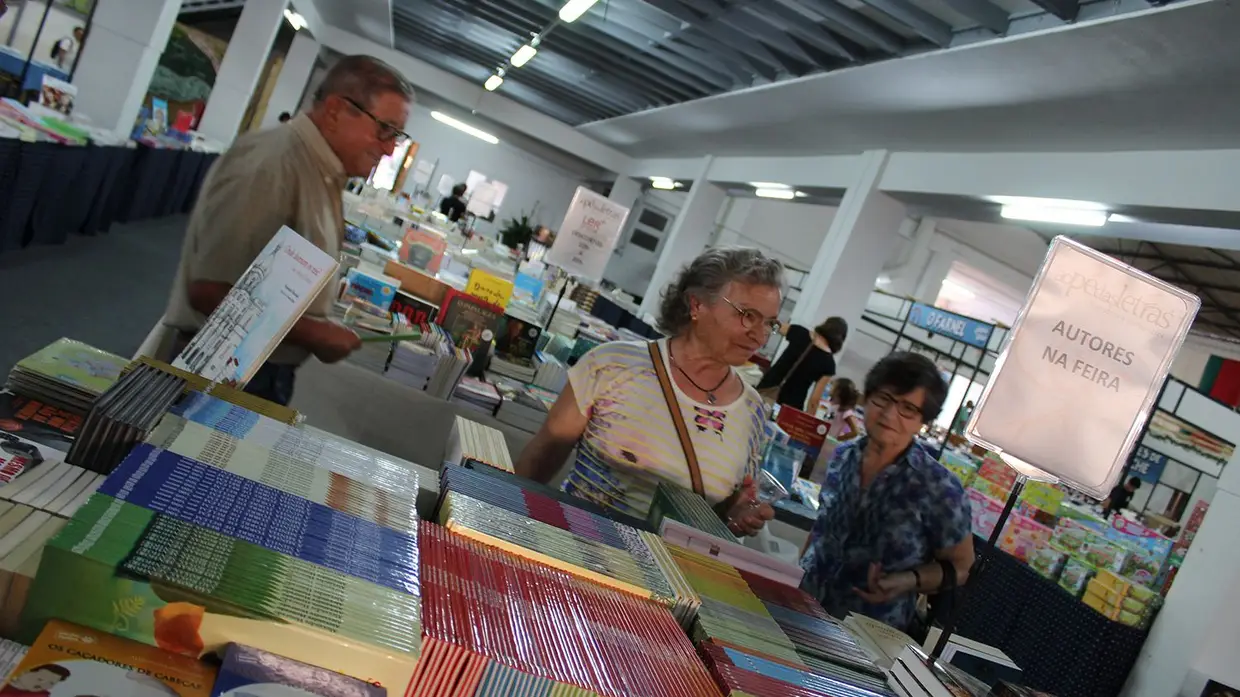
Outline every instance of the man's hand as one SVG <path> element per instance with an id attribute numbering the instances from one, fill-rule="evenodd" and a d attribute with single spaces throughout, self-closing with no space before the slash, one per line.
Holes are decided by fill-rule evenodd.
<path id="1" fill-rule="evenodd" d="M 759 502 L 757 498 L 757 486 L 752 477 L 746 476 L 736 497 L 735 501 L 729 509 L 725 519 L 730 530 L 738 536 L 751 536 L 757 534 L 764 526 L 766 521 L 771 520 L 774 516 L 774 509 L 768 504 Z"/>
<path id="2" fill-rule="evenodd" d="M 331 321 L 319 321 L 312 340 L 308 346 L 316 357 L 324 363 L 334 363 L 343 359 L 361 347 L 360 337 L 353 330 Z"/>
<path id="3" fill-rule="evenodd" d="M 873 561 L 868 568 L 868 587 L 864 589 L 854 587 L 854 592 L 869 604 L 881 604 L 889 602 L 895 598 L 914 591 L 916 587 L 916 576 L 910 571 L 884 575 L 882 571 L 882 565 Z"/>

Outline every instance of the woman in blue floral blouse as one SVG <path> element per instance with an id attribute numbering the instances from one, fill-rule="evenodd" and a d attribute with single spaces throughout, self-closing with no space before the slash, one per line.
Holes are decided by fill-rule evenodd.
<path id="1" fill-rule="evenodd" d="M 974 560 L 970 508 L 960 482 L 914 439 L 923 426 L 939 416 L 948 388 L 934 363 L 920 354 L 896 352 L 877 363 L 865 377 L 864 392 L 866 436 L 840 447 L 829 462 L 820 500 L 820 512 L 802 554 L 803 588 L 818 598 L 826 610 L 838 618 L 855 611 L 906 631 L 914 624 L 917 593 L 934 593 L 952 582 L 949 571 L 954 570 L 955 582 L 962 585 Z"/>

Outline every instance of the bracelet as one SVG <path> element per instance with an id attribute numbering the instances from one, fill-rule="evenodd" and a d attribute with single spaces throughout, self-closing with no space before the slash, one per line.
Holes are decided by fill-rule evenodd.
<path id="1" fill-rule="evenodd" d="M 919 593 L 921 584 L 921 578 L 919 572 L 915 567 L 911 571 L 915 578 L 915 582 L 914 591 Z"/>

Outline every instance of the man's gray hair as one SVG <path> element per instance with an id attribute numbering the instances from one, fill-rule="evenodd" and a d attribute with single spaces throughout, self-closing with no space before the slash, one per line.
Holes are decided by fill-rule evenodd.
<path id="1" fill-rule="evenodd" d="M 708 249 L 681 269 L 677 277 L 662 293 L 658 321 L 659 329 L 671 336 L 677 336 L 691 324 L 690 299 L 695 297 L 704 302 L 714 302 L 723 288 L 730 282 L 734 282 L 774 287 L 782 291 L 784 267 L 781 262 L 765 255 L 757 249 L 742 247 L 717 247 Z"/>
<path id="2" fill-rule="evenodd" d="M 322 103 L 328 96 L 335 95 L 348 98 L 364 106 L 368 106 L 373 98 L 387 92 L 397 93 L 412 103 L 415 99 L 415 89 L 395 68 L 373 56 L 361 55 L 343 56 L 331 67 L 315 94 L 315 103 Z"/>

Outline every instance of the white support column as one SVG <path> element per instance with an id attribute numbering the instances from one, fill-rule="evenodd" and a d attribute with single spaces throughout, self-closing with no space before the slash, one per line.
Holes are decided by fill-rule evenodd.
<path id="1" fill-rule="evenodd" d="M 743 231 L 752 211 L 755 199 L 729 197 L 720 213 L 717 223 L 717 231 L 710 242 L 710 246 L 753 246 L 753 242 L 743 236 Z"/>
<path id="2" fill-rule="evenodd" d="M 284 11 L 288 4 L 288 0 L 264 0 L 245 4 L 221 64 L 198 131 L 208 137 L 228 145 L 236 136 L 266 62 L 276 34 L 284 19 Z"/>
<path id="3" fill-rule="evenodd" d="M 897 264 L 885 266 L 881 274 L 889 279 L 886 285 L 879 285 L 885 290 L 896 295 L 912 295 L 917 298 L 916 292 L 932 255 L 931 243 L 936 231 L 934 218 L 924 216 L 922 219 L 906 218 L 903 225 L 902 235 L 910 239 L 901 245 L 900 256 Z"/>
<path id="4" fill-rule="evenodd" d="M 947 278 L 956 259 L 957 255 L 951 250 L 941 250 L 937 249 L 932 251 L 917 285 L 911 294 L 917 300 L 931 305 L 935 304 L 943 283 Z"/>
<path id="5" fill-rule="evenodd" d="M 300 104 L 320 51 L 320 43 L 304 29 L 297 32 L 286 55 L 269 98 L 262 124 L 262 129 L 278 125 L 280 113 L 285 112 L 295 115 Z"/>
<path id="6" fill-rule="evenodd" d="M 629 209 L 631 215 L 642 193 L 641 184 L 633 178 L 623 175 L 619 175 L 613 184 L 608 199 Z M 633 221 L 630 214 L 630 218 L 625 225 L 631 225 Z"/>
<path id="7" fill-rule="evenodd" d="M 120 135 L 128 136 L 132 131 L 140 108 L 181 7 L 181 0 L 99 0 L 76 70 L 73 82 L 78 89 L 74 110 L 89 117 L 94 124 Z"/>
<path id="8" fill-rule="evenodd" d="M 706 177 L 714 156 L 706 156 L 701 162 L 701 166 L 683 206 L 669 232 L 640 308 L 642 315 L 656 313 L 664 287 L 672 280 L 681 267 L 699 255 L 707 246 L 714 235 L 715 225 L 719 212 L 727 197 L 723 190 L 713 185 Z"/>
<path id="9" fill-rule="evenodd" d="M 792 314 L 792 323 L 813 327 L 829 316 L 842 316 L 853 329 L 858 325 L 867 300 L 885 261 L 889 258 L 899 238 L 899 229 L 905 217 L 905 207 L 879 190 L 878 185 L 888 160 L 888 151 L 867 151 L 855 183 L 848 188 L 818 252 L 801 292 L 801 297 Z"/>

